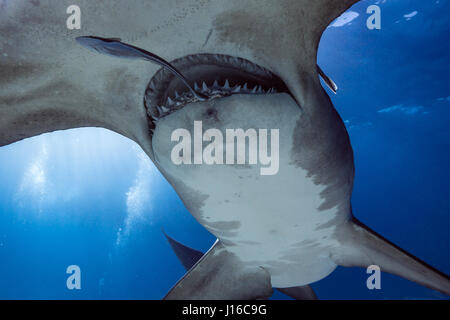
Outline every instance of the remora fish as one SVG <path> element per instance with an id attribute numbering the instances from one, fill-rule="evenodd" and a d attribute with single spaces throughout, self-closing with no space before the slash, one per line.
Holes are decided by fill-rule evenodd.
<path id="1" fill-rule="evenodd" d="M 141 59 L 153 62 L 166 68 L 184 82 L 184 83 L 197 98 L 202 101 L 208 98 L 208 97 L 194 90 L 183 75 L 173 66 L 168 62 L 162 58 L 152 53 L 140 48 L 121 42 L 121 38 L 104 38 L 93 36 L 82 36 L 76 38 L 76 41 L 83 46 L 96 52 L 107 55 L 121 58 L 134 59 Z"/>

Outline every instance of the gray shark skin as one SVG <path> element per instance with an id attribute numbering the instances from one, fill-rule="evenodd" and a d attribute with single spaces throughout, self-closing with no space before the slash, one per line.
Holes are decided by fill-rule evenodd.
<path id="1" fill-rule="evenodd" d="M 189 0 L 141 0 L 96 2 L 84 0 L 76 1 L 82 12 L 82 30 L 68 30 L 65 26 L 66 3 L 56 0 L 36 2 L 3 0 L 0 4 L 0 147 L 42 133 L 77 127 L 103 127 L 123 135 L 138 143 L 174 188 L 190 213 L 219 240 L 166 295 L 165 299 L 260 299 L 270 297 L 273 287 L 286 288 L 304 286 L 324 278 L 339 265 L 365 267 L 374 264 L 386 271 L 450 295 L 450 282 L 448 277 L 387 241 L 357 221 L 352 213 L 351 204 L 354 170 L 352 149 L 345 126 L 320 83 L 316 60 L 318 44 L 322 33 L 328 24 L 358 0 L 231 0 L 227 1 Z M 170 135 L 176 127 L 191 130 L 195 120 L 202 120 L 204 128 L 280 128 L 280 165 L 278 175 L 260 176 L 258 166 L 200 166 L 174 165 L 170 158 L 171 144 Z M 201 76 L 222 75 L 219 69 L 241 78 L 250 72 L 255 82 L 270 83 L 275 75 L 282 80 L 285 90 L 252 94 L 238 90 L 229 96 L 203 101 L 188 102 L 181 109 L 163 116 L 155 102 L 167 99 L 167 91 L 179 88 L 172 78 L 147 61 L 120 59 L 95 53 L 79 45 L 75 39 L 86 34 L 108 38 L 115 37 L 163 57 L 179 68 L 188 80 L 202 80 Z M 219 58 L 213 54 L 247 59 L 248 64 L 234 58 Z M 210 54 L 208 65 L 201 53 Z M 152 76 L 154 88 L 147 86 Z M 189 55 L 193 58 L 175 61 Z"/>

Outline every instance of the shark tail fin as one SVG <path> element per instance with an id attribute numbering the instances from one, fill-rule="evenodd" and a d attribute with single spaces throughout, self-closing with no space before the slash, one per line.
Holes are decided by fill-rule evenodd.
<path id="1" fill-rule="evenodd" d="M 258 267 L 248 267 L 237 258 L 223 246 L 221 242 L 217 240 L 210 250 L 188 271 L 168 293 L 163 299 L 168 300 L 243 300 L 264 299 L 271 296 L 273 291 L 270 279 L 270 274 L 262 268 Z"/>
<path id="2" fill-rule="evenodd" d="M 380 267 L 381 271 L 390 273 L 420 284 L 424 286 L 441 292 L 445 294 L 450 294 L 450 278 L 446 275 L 390 242 L 374 232 L 354 218 L 349 225 L 349 229 L 344 230 L 346 233 L 342 245 L 333 256 L 334 261 L 339 265 L 349 267 L 367 267 L 371 265 L 376 265 Z"/>

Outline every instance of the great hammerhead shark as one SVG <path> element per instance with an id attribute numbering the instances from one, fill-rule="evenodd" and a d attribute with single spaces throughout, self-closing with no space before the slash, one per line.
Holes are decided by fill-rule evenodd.
<path id="1" fill-rule="evenodd" d="M 325 27 L 358 0 L 234 0 L 224 1 L 202 0 L 145 0 L 76 1 L 81 11 L 81 30 L 66 29 L 66 4 L 62 1 L 1 0 L 0 8 L 0 146 L 46 132 L 77 127 L 103 127 L 119 133 L 138 143 L 173 187 L 189 212 L 218 239 L 210 250 L 191 266 L 188 272 L 166 295 L 165 299 L 262 299 L 271 295 L 273 288 L 291 288 L 294 297 L 308 297 L 310 283 L 323 279 L 339 265 L 365 267 L 376 264 L 383 270 L 450 295 L 449 277 L 404 251 L 360 223 L 352 213 L 351 200 L 354 172 L 353 152 L 345 126 L 320 83 L 316 62 L 318 44 Z M 272 175 L 260 175 L 259 165 L 242 164 L 206 165 L 182 165 L 172 162 L 172 133 L 180 127 L 192 133 L 195 121 L 202 121 L 204 130 L 215 128 L 224 132 L 230 128 L 279 128 L 279 171 Z M 87 42 L 88 38 L 102 41 L 103 48 Z M 94 53 L 79 44 L 83 44 L 109 56 Z M 110 55 L 139 59 L 123 61 Z M 134 46 L 128 45 L 110 36 L 119 37 Z M 145 60 L 159 63 L 162 68 Z M 87 34 L 95 37 L 78 38 Z"/>

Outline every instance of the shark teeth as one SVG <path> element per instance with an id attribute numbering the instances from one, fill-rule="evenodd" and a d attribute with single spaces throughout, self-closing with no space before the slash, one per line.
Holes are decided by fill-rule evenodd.
<path id="1" fill-rule="evenodd" d="M 234 94 L 269 94 L 278 93 L 277 89 L 273 87 L 266 90 L 260 85 L 255 85 L 251 90 L 248 83 L 240 84 L 236 84 L 235 86 L 231 86 L 229 80 L 227 78 L 222 86 L 217 79 L 209 86 L 206 82 L 202 82 L 200 87 L 198 83 L 194 81 L 194 90 L 207 95 L 212 99 L 228 96 Z M 188 91 L 180 93 L 175 90 L 172 97 L 168 96 L 165 105 L 160 105 L 156 106 L 159 116 L 150 115 L 155 125 L 158 120 L 180 109 L 189 103 L 198 101 L 191 92 Z"/>
<path id="2" fill-rule="evenodd" d="M 235 86 L 231 92 L 234 93 L 239 93 L 241 90 L 241 86 L 239 85 L 237 86 Z"/>

